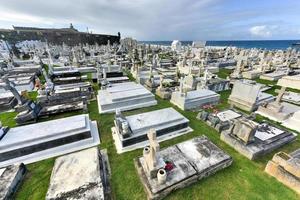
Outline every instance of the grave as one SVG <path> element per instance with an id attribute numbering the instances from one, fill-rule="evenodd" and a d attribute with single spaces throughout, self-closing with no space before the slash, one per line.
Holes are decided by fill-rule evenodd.
<path id="1" fill-rule="evenodd" d="M 122 111 L 135 109 L 145 107 L 156 105 L 157 101 L 155 100 L 155 96 L 141 85 L 133 82 L 126 82 L 124 83 L 120 83 L 112 84 L 111 87 L 107 87 L 106 89 L 98 91 L 98 97 L 97 95 L 99 113 L 113 113 L 117 109 Z"/>
<path id="2" fill-rule="evenodd" d="M 284 87 L 293 88 L 299 90 L 300 90 L 300 73 L 299 75 L 289 76 L 285 76 L 278 80 L 277 86 L 278 85 Z"/>
<path id="3" fill-rule="evenodd" d="M 286 131 L 270 125 L 266 123 L 259 124 L 251 120 L 244 118 L 238 118 L 233 122 L 228 130 L 221 132 L 221 140 L 222 140 L 232 147 L 241 154 L 248 158 L 248 159 L 253 160 L 266 154 L 296 139 L 297 134 L 290 132 Z"/>
<path id="4" fill-rule="evenodd" d="M 288 128 L 296 131 L 300 133 L 300 111 L 296 111 L 298 112 L 293 113 L 293 115 L 289 118 L 283 121 L 282 124 L 284 126 Z"/>
<path id="5" fill-rule="evenodd" d="M 108 69 L 106 68 L 102 68 L 98 67 L 97 70 L 96 78 L 92 77 L 93 80 L 97 80 L 98 83 L 100 83 L 104 81 L 106 81 L 112 84 L 115 83 L 120 83 L 129 81 L 129 78 L 127 76 L 123 76 L 123 74 L 122 69 L 119 73 L 119 71 L 113 71 L 107 72 Z"/>
<path id="6" fill-rule="evenodd" d="M 286 91 L 282 97 L 282 101 L 287 102 L 298 105 L 300 105 L 300 93 L 299 93 L 288 91 L 287 93 Z"/>
<path id="7" fill-rule="evenodd" d="M 262 71 L 257 69 L 252 69 L 254 70 L 250 70 L 248 71 L 242 72 L 242 77 L 246 79 L 252 79 L 250 80 L 254 79 L 259 78 L 262 73 L 263 73 Z"/>
<path id="8" fill-rule="evenodd" d="M 17 104 L 17 100 L 11 92 L 2 92 L 4 93 L 0 93 L 0 112 L 2 112 L 10 110 L 14 108 Z"/>
<path id="9" fill-rule="evenodd" d="M 16 90 L 19 91 L 32 91 L 34 88 L 34 77 L 27 77 L 29 76 L 13 78 L 7 76 L 8 80 L 13 83 Z M 0 88 L 0 93 L 6 92 L 5 91 L 5 89 Z M 2 80 L 0 80 L 0 84 L 4 84 L 5 82 Z"/>
<path id="10" fill-rule="evenodd" d="M 88 149 L 62 156 L 56 159 L 55 162 L 50 179 L 50 183 L 46 197 L 46 200 L 73 199 L 71 200 L 82 199 L 93 199 L 102 200 L 111 198 L 110 189 L 109 179 L 110 175 L 110 170 L 108 158 L 106 150 L 100 150 L 96 147 Z"/>
<path id="11" fill-rule="evenodd" d="M 232 110 L 228 110 L 216 113 L 210 113 L 204 110 L 202 111 L 200 111 L 197 116 L 197 119 L 205 121 L 208 125 L 216 129 L 219 133 L 230 128 L 230 124 L 232 120 L 239 118 L 242 116 L 241 114 L 236 112 Z"/>
<path id="12" fill-rule="evenodd" d="M 179 91 L 174 91 L 172 94 L 170 102 L 178 107 L 183 110 L 187 110 L 196 109 L 209 104 L 215 105 L 219 103 L 220 95 L 213 91 L 205 89 L 197 90 L 190 91 L 186 92 L 183 91 L 183 78 L 182 80 L 181 78 Z"/>
<path id="13" fill-rule="evenodd" d="M 118 77 L 123 77 L 124 75 L 122 69 L 123 68 L 119 65 L 103 64 L 100 66 L 100 70 L 103 71 L 103 69 L 105 70 L 107 78 Z"/>
<path id="14" fill-rule="evenodd" d="M 300 108 L 299 106 L 284 102 L 282 104 L 281 101 L 285 93 L 287 85 L 288 86 L 293 86 L 288 84 L 290 83 L 288 82 L 281 82 L 280 85 L 281 85 L 281 89 L 279 90 L 278 95 L 275 101 L 274 102 L 266 103 L 260 106 L 256 112 L 257 113 L 272 120 L 277 122 L 281 122 L 287 119 L 294 113 L 300 110 Z M 295 85 L 293 89 L 295 89 L 298 87 L 296 86 Z"/>
<path id="15" fill-rule="evenodd" d="M 162 74 L 160 77 L 160 83 L 158 88 L 156 89 L 155 94 L 159 96 L 160 98 L 169 100 L 171 98 L 172 90 L 169 88 L 164 86 L 164 80 Z"/>
<path id="16" fill-rule="evenodd" d="M 239 81 L 235 81 L 231 94 L 228 99 L 228 103 L 232 105 L 231 106 L 239 108 L 243 110 L 251 112 L 257 109 L 259 105 L 262 105 L 263 103 L 270 102 L 274 100 L 274 98 L 272 95 L 262 92 L 261 91 L 261 86 L 259 85 L 254 85 L 247 82 Z"/>
<path id="17" fill-rule="evenodd" d="M 255 113 L 256 113 L 274 121 L 282 123 L 280 122 L 282 122 L 291 117 L 293 114 L 294 113 L 300 110 L 300 107 L 296 105 L 285 102 L 283 102 L 279 104 L 276 102 L 272 102 L 265 105 L 261 105 Z"/>
<path id="18" fill-rule="evenodd" d="M 69 101 L 70 103 L 69 99 L 74 99 L 74 102 L 75 101 L 82 98 L 89 99 L 93 98 L 93 90 L 92 85 L 88 82 L 68 83 L 70 84 L 54 85 L 54 84 L 48 77 L 45 70 L 43 68 L 43 74 L 46 80 L 45 89 L 43 90 L 38 90 L 38 94 L 37 98 L 38 102 L 42 103 L 46 102 L 50 103 L 54 105 L 64 103 L 64 101 Z"/>
<path id="19" fill-rule="evenodd" d="M 5 168 L 0 169 L 0 199 L 3 200 L 8 200 L 13 199 L 14 194 L 17 190 L 24 177 L 26 172 L 26 168 L 24 164 L 18 164 L 16 165 L 12 165 L 8 166 Z"/>
<path id="20" fill-rule="evenodd" d="M 294 190 L 299 194 L 300 194 L 300 149 L 299 149 L 289 154 L 282 152 L 276 153 L 273 157 L 267 164 L 265 170 L 268 174 L 274 177 L 279 181 L 290 188 Z"/>
<path id="21" fill-rule="evenodd" d="M 22 65 L 18 66 L 14 66 L 10 72 L 10 74 L 19 74 L 34 73 L 35 75 L 39 75 L 40 71 L 41 71 L 42 67 L 41 65 Z"/>
<path id="22" fill-rule="evenodd" d="M 280 79 L 288 74 L 288 71 L 286 70 L 277 70 L 279 71 L 270 72 L 272 73 L 267 73 L 260 75 L 260 79 L 264 80 L 275 81 L 279 80 Z"/>
<path id="23" fill-rule="evenodd" d="M 189 120 L 172 108 L 167 108 L 144 113 L 124 117 L 120 111 L 116 112 L 114 123 L 115 125 L 112 129 L 113 138 L 115 142 L 116 148 L 118 153 L 121 153 L 139 148 L 143 148 L 148 144 L 147 137 L 147 131 L 151 128 L 156 130 L 159 141 L 164 141 L 187 133 L 193 130 L 189 126 Z"/>
<path id="24" fill-rule="evenodd" d="M 211 175 L 231 165 L 233 159 L 214 144 L 205 136 L 201 136 L 169 147 L 161 150 L 157 141 L 155 130 L 151 129 L 148 133 L 148 135 L 150 146 L 145 147 L 143 151 L 143 156 L 133 160 L 140 179 L 144 187 L 148 199 L 162 199 L 175 190 L 186 187 L 191 184 Z"/>
<path id="25" fill-rule="evenodd" d="M 26 164 L 35 162 L 49 158 L 80 150 L 86 148 L 97 145 L 100 143 L 99 135 L 96 121 L 90 121 L 89 116 L 82 114 L 84 115 L 79 115 L 60 119 L 12 128 L 11 127 L 0 141 L 0 167 L 4 167 L 16 163 L 22 162 Z"/>
<path id="26" fill-rule="evenodd" d="M 213 74 L 207 70 L 205 70 L 204 75 L 204 76 L 199 78 L 199 81 L 197 85 L 197 89 L 207 89 L 211 90 L 215 92 L 219 92 L 227 90 L 231 89 L 230 88 L 230 81 L 225 79 L 219 78 L 217 75 Z"/>

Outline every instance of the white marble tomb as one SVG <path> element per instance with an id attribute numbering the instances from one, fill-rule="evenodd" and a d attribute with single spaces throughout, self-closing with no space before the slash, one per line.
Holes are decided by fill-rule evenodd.
<path id="1" fill-rule="evenodd" d="M 0 167 L 4 167 L 13 164 L 22 162 L 26 164 L 65 154 L 98 145 L 100 142 L 98 130 L 96 122 L 90 120 L 88 115 L 84 114 L 83 115 L 79 115 L 50 121 L 27 125 L 9 129 L 7 133 L 0 141 Z"/>
<path id="2" fill-rule="evenodd" d="M 145 107 L 156 105 L 157 103 L 153 94 L 141 85 L 133 82 L 127 82 L 123 83 L 117 83 L 112 85 L 106 89 L 98 91 L 98 97 L 97 95 L 99 113 L 111 113 L 118 109 L 122 111 L 135 109 Z"/>

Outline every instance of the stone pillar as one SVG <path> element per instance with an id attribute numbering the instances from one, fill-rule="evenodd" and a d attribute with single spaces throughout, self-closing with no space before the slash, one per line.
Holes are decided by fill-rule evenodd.
<path id="1" fill-rule="evenodd" d="M 281 88 L 277 96 L 276 101 L 277 104 L 280 104 L 282 98 L 285 92 L 286 88 L 287 87 L 281 87 Z"/>
<path id="2" fill-rule="evenodd" d="M 103 80 L 106 80 L 107 76 L 105 68 L 103 68 Z"/>
<path id="3" fill-rule="evenodd" d="M 101 78 L 100 67 L 98 63 L 96 67 L 97 73 L 97 83 L 100 84 L 101 80 Z"/>
<path id="4" fill-rule="evenodd" d="M 158 87 L 163 88 L 163 75 L 161 75 L 160 78 L 160 86 Z"/>
<path id="5" fill-rule="evenodd" d="M 180 81 L 180 85 L 179 90 L 180 94 L 183 94 L 183 77 L 181 77 Z"/>
<path id="6" fill-rule="evenodd" d="M 108 72 L 111 72 L 111 61 L 109 59 L 108 68 Z"/>

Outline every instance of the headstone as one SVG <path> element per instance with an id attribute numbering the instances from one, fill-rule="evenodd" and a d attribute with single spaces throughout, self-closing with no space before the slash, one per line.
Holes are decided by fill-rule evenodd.
<path id="1" fill-rule="evenodd" d="M 274 177 L 285 185 L 296 191 L 299 195 L 300 193 L 300 149 L 299 149 L 289 154 L 282 152 L 276 153 L 273 157 L 267 164 L 265 170 L 268 174 Z"/>

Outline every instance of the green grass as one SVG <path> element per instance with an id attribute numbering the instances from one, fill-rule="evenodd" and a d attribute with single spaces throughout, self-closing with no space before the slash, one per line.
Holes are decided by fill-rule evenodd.
<path id="1" fill-rule="evenodd" d="M 42 72 L 40 76 L 39 77 L 39 78 L 42 84 L 45 84 L 46 82 L 46 80 Z M 48 65 L 44 64 L 42 67 L 45 69 L 46 73 L 48 73 Z"/>
<path id="2" fill-rule="evenodd" d="M 159 109 L 169 107 L 173 107 L 190 120 L 190 126 L 195 130 L 185 135 L 160 143 L 162 148 L 202 135 L 206 135 L 213 142 L 227 153 L 233 157 L 234 162 L 230 167 L 220 171 L 213 175 L 197 182 L 186 188 L 173 192 L 165 199 L 172 199 L 176 200 L 187 199 L 206 199 L 204 200 L 215 199 L 234 199 L 239 200 L 248 199 L 277 200 L 288 199 L 295 200 L 300 198 L 296 193 L 265 173 L 264 169 L 267 162 L 276 151 L 263 157 L 257 161 L 251 161 L 244 157 L 220 140 L 219 134 L 212 128 L 208 126 L 203 122 L 196 119 L 197 112 L 187 111 L 182 111 L 165 100 L 156 97 L 158 101 L 158 105 L 146 108 L 125 112 L 125 116 Z M 90 118 L 97 121 L 100 133 L 101 143 L 100 148 L 107 148 L 112 174 L 111 181 L 113 198 L 118 200 L 133 199 L 139 200 L 147 199 L 141 183 L 134 167 L 133 159 L 143 154 L 141 149 L 117 155 L 110 129 L 113 125 L 114 114 L 104 114 L 98 115 L 97 101 L 93 101 L 88 105 Z M 23 183 L 17 192 L 16 199 L 39 200 L 45 198 L 54 161 L 54 158 L 28 165 L 28 172 Z M 15 113 L 1 113 L 0 118 L 3 124 L 14 126 L 13 119 Z M 221 92 L 221 104 L 216 107 L 219 109 L 229 108 L 226 100 L 231 92 L 229 91 Z M 299 135 L 296 141 L 278 150 L 283 150 L 288 152 L 300 148 Z M 46 120 L 80 114 L 77 112 L 57 115 Z"/>
<path id="3" fill-rule="evenodd" d="M 32 92 L 28 92 L 28 94 L 27 98 L 31 100 L 36 101 L 37 100 L 38 92 L 36 91 L 30 91 Z"/>
<path id="4" fill-rule="evenodd" d="M 0 113 L 0 121 L 1 121 L 3 126 L 15 127 L 16 125 L 16 123 L 14 119 L 16 117 L 17 113 L 15 112 L 7 112 L 3 113 Z"/>
<path id="5" fill-rule="evenodd" d="M 220 68 L 218 74 L 217 72 L 218 77 L 225 79 L 228 77 L 226 76 L 229 76 L 232 72 L 234 70 L 224 68 Z"/>

